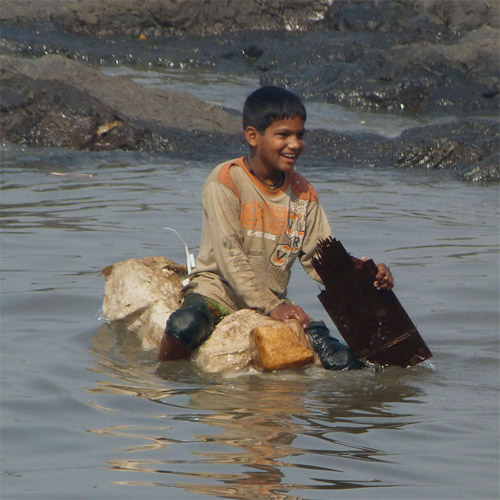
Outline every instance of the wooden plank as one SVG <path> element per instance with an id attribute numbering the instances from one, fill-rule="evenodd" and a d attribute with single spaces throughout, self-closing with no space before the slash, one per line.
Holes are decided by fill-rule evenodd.
<path id="1" fill-rule="evenodd" d="M 405 367 L 417 364 L 433 356 L 393 291 L 377 290 L 373 285 L 378 269 L 373 260 L 361 261 L 351 257 L 340 242 L 332 237 L 320 241 L 318 252 L 312 263 L 323 282 L 325 287 L 318 296 L 320 301 L 338 329 L 343 338 L 359 359 L 383 366 L 392 365 Z"/>

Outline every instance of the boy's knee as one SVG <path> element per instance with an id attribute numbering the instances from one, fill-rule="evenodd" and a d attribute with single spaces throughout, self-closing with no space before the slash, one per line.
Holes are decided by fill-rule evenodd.
<path id="1" fill-rule="evenodd" d="M 162 338 L 158 358 L 162 361 L 168 360 L 185 359 L 190 357 L 192 351 L 202 343 L 210 334 L 212 330 L 208 308 L 201 302 L 197 302 L 180 308 L 172 313 L 167 321 L 165 333 Z"/>
<path id="2" fill-rule="evenodd" d="M 202 304 L 195 304 L 188 307 L 182 308 L 174 312 L 167 321 L 166 329 L 165 333 L 171 335 L 179 340 L 183 344 L 191 346 L 193 349 L 202 343 L 210 335 L 210 321 L 209 316 Z"/>
<path id="3" fill-rule="evenodd" d="M 189 357 L 192 351 L 205 341 L 210 335 L 218 322 L 222 317 L 218 310 L 215 310 L 207 304 L 208 299 L 200 295 L 192 293 L 187 296 L 181 308 L 171 314 L 167 322 L 165 333 L 162 339 L 159 356 L 159 360 L 179 359 Z M 170 354 L 166 351 L 170 349 Z M 179 352 L 179 356 L 175 355 Z"/>

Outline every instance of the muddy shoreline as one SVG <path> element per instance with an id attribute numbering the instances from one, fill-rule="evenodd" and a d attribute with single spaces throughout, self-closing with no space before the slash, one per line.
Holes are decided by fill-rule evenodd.
<path id="1" fill-rule="evenodd" d="M 309 135 L 309 154 L 327 156 L 346 161 L 404 168 L 453 169 L 461 179 L 472 181 L 500 181 L 498 113 L 499 109 L 499 6 L 497 2 L 418 0 L 411 1 L 299 0 L 284 2 L 211 2 L 203 0 L 167 1 L 148 0 L 139 5 L 127 0 L 93 1 L 59 1 L 5 0 L 0 3 L 1 33 L 1 140 L 15 143 L 100 151 L 116 149 L 223 155 L 242 150 L 239 115 L 203 102 L 187 93 L 143 88 L 125 77 L 107 77 L 95 67 L 113 64 L 153 68 L 205 68 L 221 72 L 257 76 L 262 84 L 286 85 L 304 98 L 337 104 L 353 109 L 416 116 L 442 116 L 455 118 L 450 124 L 409 129 L 393 140 L 372 135 L 314 131 Z"/>

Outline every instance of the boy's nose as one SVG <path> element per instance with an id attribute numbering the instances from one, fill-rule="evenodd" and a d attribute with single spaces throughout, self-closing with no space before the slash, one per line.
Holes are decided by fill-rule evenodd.
<path id="1" fill-rule="evenodd" d="M 301 142 L 297 137 L 291 136 L 289 139 L 288 146 L 290 149 L 297 150 L 301 148 Z"/>

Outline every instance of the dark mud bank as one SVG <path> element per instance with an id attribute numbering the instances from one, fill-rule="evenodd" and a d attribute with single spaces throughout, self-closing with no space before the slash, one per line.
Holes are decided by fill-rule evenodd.
<path id="1" fill-rule="evenodd" d="M 131 150 L 179 152 L 214 149 L 215 138 L 232 143 L 241 143 L 235 136 L 240 127 L 240 120 L 233 115 L 215 106 L 206 103 L 186 93 L 159 89 L 145 89 L 128 78 L 106 76 L 100 71 L 58 55 L 51 55 L 35 59 L 0 56 L 2 86 L 0 123 L 0 138 L 11 142 L 97 151 L 118 149 Z"/>
<path id="2" fill-rule="evenodd" d="M 283 0 L 266 1 L 258 0 L 145 0 L 105 0 L 2 0 L 0 20 L 13 24 L 24 24 L 49 23 L 70 33 L 102 38 L 114 38 L 118 37 L 137 38 L 142 34 L 157 39 L 170 35 L 203 35 L 240 32 L 246 30 L 287 31 L 308 31 L 314 29 L 360 32 L 437 32 L 471 30 L 484 25 L 498 27 L 499 6 L 496 0 Z"/>
<path id="3" fill-rule="evenodd" d="M 94 150 L 121 149 L 171 152 L 176 154 L 221 156 L 244 150 L 240 134 L 240 119 L 229 112 L 202 102 L 187 94 L 145 89 L 126 78 L 108 77 L 87 65 L 115 64 L 154 68 L 200 68 L 259 78 L 261 83 L 287 86 L 307 100 L 324 101 L 355 109 L 421 116 L 449 117 L 449 124 L 409 130 L 396 139 L 313 131 L 309 136 L 309 153 L 331 157 L 344 162 L 391 165 L 403 168 L 453 169 L 465 180 L 498 181 L 499 41 L 498 19 L 499 5 L 497 1 L 417 0 L 410 1 L 302 0 L 259 2 L 187 0 L 183 2 L 148 0 L 139 5 L 128 0 L 101 2 L 6 0 L 1 4 L 2 32 L 2 141 Z"/>

